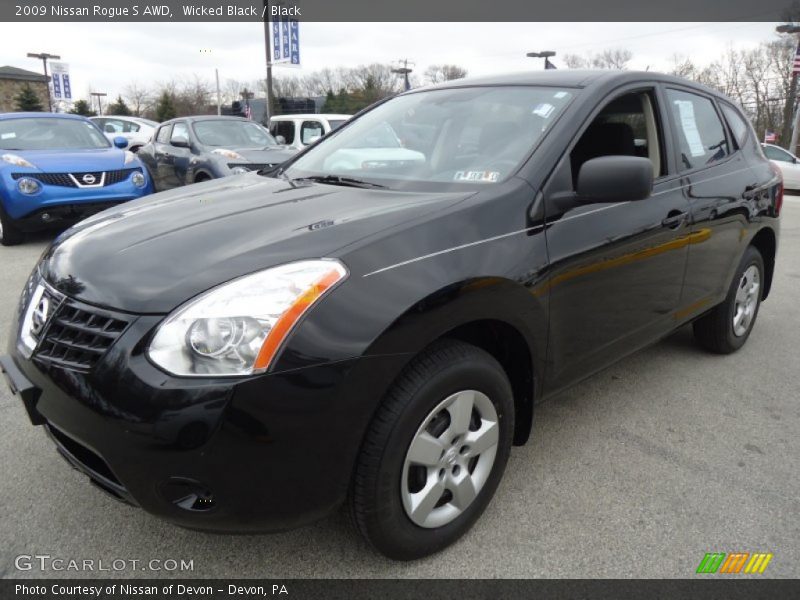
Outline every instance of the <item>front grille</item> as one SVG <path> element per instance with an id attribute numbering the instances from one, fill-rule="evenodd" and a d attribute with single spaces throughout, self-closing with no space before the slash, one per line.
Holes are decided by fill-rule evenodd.
<path id="1" fill-rule="evenodd" d="M 279 163 L 229 163 L 228 167 L 232 169 L 236 167 L 243 167 L 248 169 L 252 171 L 258 171 L 267 168 L 271 168 L 277 165 Z"/>
<path id="2" fill-rule="evenodd" d="M 27 177 L 35 179 L 46 185 L 51 185 L 65 187 L 78 187 L 72 177 L 83 185 L 85 185 L 82 179 L 83 175 L 91 174 L 95 179 L 93 186 L 99 184 L 102 179 L 104 172 L 78 172 L 70 174 L 66 173 L 12 173 L 13 179 L 17 180 L 23 177 Z M 140 171 L 140 169 L 135 168 L 107 171 L 105 172 L 104 186 L 116 184 L 125 180 L 135 171 Z"/>
<path id="3" fill-rule="evenodd" d="M 57 308 L 42 333 L 34 358 L 63 368 L 86 372 L 94 366 L 127 327 L 129 321 L 109 315 L 105 312 L 83 304 L 79 305 L 70 299 L 65 299 Z"/>

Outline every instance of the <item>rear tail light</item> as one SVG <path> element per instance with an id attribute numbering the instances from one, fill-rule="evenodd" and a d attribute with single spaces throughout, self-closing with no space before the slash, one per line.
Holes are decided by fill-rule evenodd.
<path id="1" fill-rule="evenodd" d="M 777 189 L 776 190 L 774 199 L 775 215 L 779 215 L 782 207 L 784 194 L 784 187 L 782 174 L 779 168 L 771 162 L 770 164 L 771 171 L 778 179 Z"/>

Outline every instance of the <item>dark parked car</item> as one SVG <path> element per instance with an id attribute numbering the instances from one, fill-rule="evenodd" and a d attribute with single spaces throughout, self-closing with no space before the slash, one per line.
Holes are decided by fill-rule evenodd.
<path id="1" fill-rule="evenodd" d="M 156 195 L 84 221 L 47 250 L 23 292 L 8 355 L 1 360 L 11 385 L 66 459 L 112 495 L 183 526 L 231 533 L 283 529 L 313 521 L 348 503 L 358 527 L 376 549 L 399 560 L 420 557 L 450 545 L 479 518 L 500 482 L 512 446 L 528 440 L 535 404 L 691 321 L 699 344 L 716 353 L 732 353 L 745 343 L 772 282 L 783 187 L 742 112 L 721 94 L 681 79 L 649 73 L 550 71 L 454 82 L 401 94 L 358 116 L 268 176 L 253 173 Z M 401 139 L 408 153 L 375 155 L 375 139 Z"/>
<path id="2" fill-rule="evenodd" d="M 137 154 L 151 174 L 157 191 L 164 191 L 175 187 L 222 177 L 275 167 L 294 155 L 297 151 L 278 144 L 274 137 L 261 125 L 245 118 L 218 116 L 196 116 L 179 118 L 161 123 L 149 143 L 141 147 Z"/>

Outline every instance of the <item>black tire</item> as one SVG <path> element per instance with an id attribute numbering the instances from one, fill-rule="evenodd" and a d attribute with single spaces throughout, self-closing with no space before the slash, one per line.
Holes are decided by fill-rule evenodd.
<path id="1" fill-rule="evenodd" d="M 764 262 L 760 253 L 754 246 L 749 246 L 746 251 L 734 276 L 725 301 L 697 320 L 693 324 L 694 336 L 701 346 L 710 351 L 721 354 L 729 354 L 741 348 L 747 340 L 756 321 L 764 289 Z M 743 334 L 737 335 L 734 329 L 734 317 L 736 309 L 736 296 L 739 288 L 743 283 L 743 274 L 753 266 L 757 269 L 760 282 L 754 310 Z"/>
<path id="2" fill-rule="evenodd" d="M 13 246 L 22 243 L 25 239 L 25 235 L 8 215 L 0 202 L 0 245 L 7 246 Z"/>
<path id="3" fill-rule="evenodd" d="M 436 343 L 413 360 L 404 370 L 385 397 L 367 432 L 356 467 L 349 500 L 351 516 L 358 530 L 375 549 L 392 559 L 413 560 L 436 552 L 450 545 L 470 529 L 489 503 L 501 479 L 510 453 L 514 427 L 514 406 L 512 388 L 502 367 L 490 354 L 476 347 L 459 341 L 444 340 Z M 445 399 L 464 390 L 474 390 L 486 395 L 497 413 L 499 431 L 496 453 L 488 475 L 475 497 L 457 517 L 441 526 L 433 528 L 416 525 L 406 512 L 401 495 L 403 469 L 410 444 L 431 412 Z"/>

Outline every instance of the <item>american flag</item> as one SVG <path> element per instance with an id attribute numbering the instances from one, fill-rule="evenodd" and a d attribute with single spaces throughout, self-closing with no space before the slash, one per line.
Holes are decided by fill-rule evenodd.
<path id="1" fill-rule="evenodd" d="M 775 132 L 765 131 L 764 139 L 764 143 L 772 143 L 776 142 L 776 134 Z"/>
<path id="2" fill-rule="evenodd" d="M 251 119 L 252 121 L 252 110 L 249 104 L 250 103 L 246 103 L 244 111 L 244 115 L 247 119 Z"/>
<path id="3" fill-rule="evenodd" d="M 793 62 L 792 73 L 800 73 L 800 43 L 798 43 L 795 54 Z"/>

